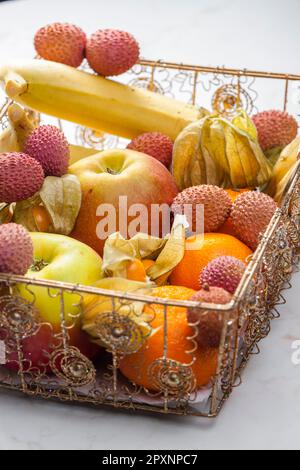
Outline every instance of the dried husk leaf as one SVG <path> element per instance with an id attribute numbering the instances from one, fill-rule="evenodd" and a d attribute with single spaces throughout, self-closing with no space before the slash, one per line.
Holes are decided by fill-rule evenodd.
<path id="1" fill-rule="evenodd" d="M 274 167 L 279 159 L 282 151 L 285 148 L 283 147 L 276 147 L 269 150 L 265 150 L 264 153 L 272 167 Z"/>
<path id="2" fill-rule="evenodd" d="M 230 126 L 225 125 L 224 129 L 226 141 L 226 153 L 228 157 L 230 169 L 230 177 L 234 188 L 242 188 L 259 186 L 257 179 L 257 175 L 260 168 L 257 161 L 253 156 L 253 152 L 251 150 L 251 146 L 248 139 L 242 135 L 236 134 L 235 129 Z"/>
<path id="3" fill-rule="evenodd" d="M 13 205 L 14 204 L 0 203 L 0 225 L 6 223 L 10 221 L 12 217 Z"/>
<path id="4" fill-rule="evenodd" d="M 60 178 L 51 176 L 46 178 L 40 193 L 25 201 L 17 202 L 14 214 L 14 221 L 24 226 L 30 231 L 37 232 L 39 231 L 32 212 L 33 207 L 41 205 L 45 208 L 49 215 L 51 220 L 48 230 L 49 233 L 53 233 L 65 235 L 69 235 L 72 231 L 75 225 L 76 221 L 81 205 L 82 193 L 80 183 L 76 176 L 70 175 L 66 175 Z"/>
<path id="5" fill-rule="evenodd" d="M 40 192 L 40 197 L 44 206 L 50 215 L 52 221 L 54 232 L 57 234 L 69 235 L 72 231 L 75 225 L 81 206 L 82 194 L 80 182 L 76 176 L 72 175 L 66 175 L 60 178 L 50 176 L 46 178 L 43 186 Z"/>
<path id="6" fill-rule="evenodd" d="M 254 136 L 256 132 L 250 119 L 243 113 L 239 113 L 236 119 L 231 122 L 224 118 L 216 116 L 209 118 L 211 132 L 209 136 L 203 143 L 211 155 L 229 176 L 232 188 L 243 188 L 247 187 L 252 188 L 264 185 L 270 179 L 272 172 L 271 167 Z M 221 138 L 223 129 L 225 145 Z M 241 127 L 238 127 L 233 123 L 235 122 Z M 247 128 L 250 133 L 246 132 Z"/>
<path id="7" fill-rule="evenodd" d="M 257 129 L 254 124 L 253 122 L 247 114 L 245 110 L 241 109 L 239 110 L 238 110 L 236 115 L 234 116 L 232 120 L 232 124 L 241 130 L 247 133 L 252 139 L 257 140 L 258 138 L 258 134 Z"/>
<path id="8" fill-rule="evenodd" d="M 134 322 L 141 333 L 141 337 L 145 339 L 156 331 L 151 328 L 150 323 L 153 319 L 153 315 L 145 312 L 145 302 L 113 298 L 109 296 L 88 294 L 83 296 L 82 305 L 82 329 L 92 337 L 96 343 L 111 350 L 111 345 L 101 334 L 101 320 L 105 315 L 106 326 L 107 328 L 107 318 L 111 318 L 111 329 L 115 327 L 114 321 L 118 321 L 113 317 L 120 316 L 124 316 L 130 322 Z M 133 293 L 137 295 L 151 295 L 153 284 L 130 281 L 126 279 L 114 277 L 100 280 L 95 285 L 96 288 L 125 293 Z"/>
<path id="9" fill-rule="evenodd" d="M 179 214 L 175 219 L 171 234 L 163 238 L 154 237 L 141 233 L 137 235 L 129 240 L 125 240 L 120 233 L 112 234 L 107 240 L 104 247 L 103 260 L 102 268 L 106 276 L 126 278 L 128 264 L 135 259 L 151 259 L 155 260 L 155 264 L 147 270 L 147 274 L 150 280 L 160 284 L 162 275 L 165 281 L 168 276 L 182 259 L 184 254 L 185 240 L 185 222 Z"/>
<path id="10" fill-rule="evenodd" d="M 21 201 L 16 204 L 14 212 L 13 219 L 15 223 L 23 225 L 28 231 L 33 232 L 37 232 L 39 231 L 37 226 L 33 215 L 32 208 L 41 204 L 41 199 L 38 193 L 32 197 L 24 201 Z"/>
<path id="11" fill-rule="evenodd" d="M 220 162 L 220 166 L 225 170 L 226 174 L 230 174 L 230 168 L 229 163 L 226 152 L 226 141 L 224 131 L 224 129 L 220 121 L 215 120 L 207 120 L 206 125 L 207 129 L 207 133 L 203 133 L 203 145 L 207 150 L 209 154 L 213 155 L 216 160 Z"/>
<path id="12" fill-rule="evenodd" d="M 177 138 L 174 146 L 173 163 L 173 174 L 178 186 L 182 190 L 190 186 L 204 184 L 212 184 L 227 188 L 253 188 L 265 185 L 271 177 L 272 173 L 271 166 L 260 147 L 257 138 L 257 131 L 253 123 L 244 111 L 240 110 L 232 121 L 217 115 L 211 115 L 186 127 Z"/>
<path id="13" fill-rule="evenodd" d="M 124 239 L 121 234 L 118 232 L 109 236 L 104 247 L 102 268 L 106 276 L 111 277 L 117 277 L 126 278 L 126 269 L 129 263 L 135 259 L 148 259 L 159 253 L 166 244 L 166 240 L 154 237 L 141 233 L 128 240 Z"/>
<path id="14" fill-rule="evenodd" d="M 209 132 L 206 125 L 208 118 L 206 117 L 189 125 L 179 134 L 174 144 L 172 170 L 173 175 L 180 190 L 184 189 L 191 186 L 203 184 L 215 184 L 221 186 L 224 178 L 224 172 L 202 145 L 203 137 L 203 132 Z"/>
<path id="15" fill-rule="evenodd" d="M 205 168 L 203 160 L 200 155 L 197 159 L 198 153 L 202 151 L 200 146 L 201 140 L 201 132 L 203 124 L 203 120 L 200 120 L 184 128 L 175 141 L 173 151 L 172 172 L 179 190 L 182 190 L 192 185 L 191 179 L 193 174 L 195 179 L 201 183 L 206 181 L 206 177 Z"/>
<path id="16" fill-rule="evenodd" d="M 176 266 L 180 263 L 183 258 L 185 250 L 185 227 L 181 220 L 180 216 L 175 219 L 171 234 L 164 247 L 159 255 L 156 260 L 155 264 L 147 270 L 147 274 L 153 282 L 154 281 L 158 285 L 164 284 Z"/>

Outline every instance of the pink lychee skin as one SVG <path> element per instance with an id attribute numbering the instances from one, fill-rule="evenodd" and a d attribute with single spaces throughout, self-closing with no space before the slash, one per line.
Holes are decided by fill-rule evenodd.
<path id="1" fill-rule="evenodd" d="M 245 193 L 240 194 L 233 204 L 231 215 L 232 223 L 234 230 L 241 241 L 251 248 L 252 252 L 256 250 L 259 244 L 261 237 L 267 228 L 278 206 L 272 198 L 266 194 L 258 191 L 250 191 Z"/>
<path id="2" fill-rule="evenodd" d="M 172 207 L 174 214 L 183 214 L 185 205 L 192 205 L 192 231 L 196 233 L 197 219 L 197 206 L 204 205 L 204 229 L 205 233 L 215 232 L 223 225 L 229 216 L 232 209 L 232 203 L 231 199 L 224 189 L 213 185 L 200 185 L 187 188 L 177 195 L 173 202 Z"/>
<path id="3" fill-rule="evenodd" d="M 172 140 L 167 136 L 161 133 L 157 132 L 148 132 L 150 133 L 145 133 L 137 137 L 130 142 L 127 147 L 129 149 L 141 152 L 149 155 L 161 162 L 161 163 L 167 167 L 170 167 L 172 160 L 172 156 L 174 144 Z"/>
<path id="4" fill-rule="evenodd" d="M 236 258 L 229 256 L 223 256 L 217 258 L 210 262 L 202 272 L 200 276 L 200 285 L 207 285 L 211 287 L 217 287 L 222 288 L 228 292 L 234 294 L 241 281 L 247 265 L 240 260 Z"/>
<path id="5" fill-rule="evenodd" d="M 62 63 L 74 67 L 79 67 L 84 59 L 86 43 L 87 39 L 85 34 L 82 29 L 74 25 L 66 23 L 54 23 L 38 29 L 34 39 L 35 48 L 40 57 L 46 60 Z"/>
<path id="6" fill-rule="evenodd" d="M 98 30 L 88 39 L 86 47 L 86 57 L 90 66 L 94 71 L 103 76 L 115 76 L 126 72 L 136 64 L 139 58 L 140 49 L 136 39 L 129 33 L 124 31 L 109 29 Z"/>
<path id="7" fill-rule="evenodd" d="M 222 331 L 224 326 L 224 312 L 217 310 L 212 310 L 205 312 L 198 308 L 188 308 L 187 313 L 188 322 L 197 328 L 197 333 L 196 340 L 200 348 L 204 349 L 213 348 L 218 348 L 221 340 Z M 204 286 L 201 290 L 197 292 L 191 297 L 191 301 L 217 304 L 224 305 L 228 303 L 233 299 L 230 293 L 221 288 Z"/>
<path id="8" fill-rule="evenodd" d="M 14 152 L 16 153 L 8 153 L 0 154 L 0 202 L 12 203 L 28 199 L 38 192 L 42 187 L 44 180 L 44 172 L 40 163 L 27 154 Z"/>
<path id="9" fill-rule="evenodd" d="M 70 155 L 69 145 L 67 140 L 62 131 L 56 127 L 51 125 L 45 125 L 39 127 L 31 133 L 25 145 L 25 151 L 42 165 L 46 176 L 53 176 L 60 177 L 66 174 L 68 170 Z"/>
<path id="10" fill-rule="evenodd" d="M 276 110 L 267 111 L 261 112 L 253 116 L 252 119 L 258 131 L 258 138 L 261 148 L 265 151 L 270 150 L 273 148 L 282 148 L 286 146 L 296 138 L 298 130 L 298 124 L 294 117 L 285 112 Z"/>
<path id="11" fill-rule="evenodd" d="M 23 226 L 13 223 L 0 225 L 0 272 L 18 275 L 25 275 L 33 261 L 34 250 L 32 241 L 28 231 Z"/>

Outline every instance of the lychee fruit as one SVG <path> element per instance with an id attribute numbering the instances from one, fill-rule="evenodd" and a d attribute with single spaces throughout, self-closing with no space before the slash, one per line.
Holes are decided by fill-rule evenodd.
<path id="1" fill-rule="evenodd" d="M 234 294 L 237 288 L 240 283 L 246 269 L 246 264 L 240 260 L 234 257 L 230 256 L 221 256 L 211 261 L 202 272 L 200 276 L 200 285 L 207 285 L 210 287 L 217 287 L 222 288 L 228 292 Z"/>
<path id="2" fill-rule="evenodd" d="M 42 166 L 46 176 L 54 176 L 61 177 L 67 173 L 70 159 L 70 151 L 68 142 L 63 132 L 55 126 L 49 125 L 43 125 L 34 130 L 27 139 L 25 146 L 25 152 L 37 160 Z"/>
<path id="3" fill-rule="evenodd" d="M 40 57 L 46 60 L 62 63 L 74 67 L 79 67 L 84 59 L 86 43 L 86 36 L 82 29 L 75 25 L 64 23 L 54 23 L 38 29 L 34 39 L 35 48 Z"/>
<path id="4" fill-rule="evenodd" d="M 33 158 L 26 153 L 8 153 L 0 154 L 0 202 L 11 203 L 26 200 L 41 190 L 44 180 L 44 172 L 42 166 Z"/>
<path id="5" fill-rule="evenodd" d="M 254 252 L 256 250 L 259 244 L 261 235 L 265 232 L 277 208 L 276 202 L 269 196 L 263 193 L 256 191 L 252 191 L 239 195 L 233 205 L 231 216 L 233 226 L 238 238 L 251 248 Z"/>
<path id="6" fill-rule="evenodd" d="M 171 166 L 173 149 L 174 144 L 172 140 L 167 136 L 161 133 L 157 132 L 149 132 L 141 135 L 132 140 L 127 147 L 129 149 L 141 152 L 149 155 L 161 162 L 161 163 L 167 167 Z"/>
<path id="7" fill-rule="evenodd" d="M 33 262 L 34 249 L 32 241 L 28 231 L 23 226 L 13 223 L 0 225 L 0 272 L 3 273 L 19 275 L 25 275 Z"/>
<path id="8" fill-rule="evenodd" d="M 199 218 L 201 214 L 201 206 L 204 206 L 204 233 L 216 232 L 225 222 L 229 216 L 232 208 L 232 203 L 231 199 L 224 189 L 211 185 L 200 185 L 185 189 L 175 197 L 172 206 L 173 214 L 185 214 L 188 219 L 191 211 L 192 216 L 192 231 L 197 233 L 199 225 Z"/>
<path id="9" fill-rule="evenodd" d="M 261 148 L 265 151 L 277 148 L 282 149 L 290 143 L 296 138 L 298 130 L 298 124 L 294 117 L 285 112 L 276 110 L 267 111 L 261 112 L 253 116 L 252 119 L 258 131 L 258 138 Z"/>
<path id="10" fill-rule="evenodd" d="M 200 348 L 206 349 L 209 348 L 218 348 L 220 344 L 222 332 L 224 325 L 224 314 L 222 311 L 212 310 L 203 311 L 198 308 L 188 308 L 187 315 L 189 323 L 197 328 L 197 335 L 196 340 Z M 190 300 L 196 302 L 211 303 L 221 305 L 227 304 L 233 299 L 230 293 L 221 288 L 204 286 L 203 288 L 192 296 Z"/>
<path id="11" fill-rule="evenodd" d="M 129 33 L 124 31 L 109 29 L 98 30 L 88 39 L 86 47 L 86 57 L 90 66 L 94 71 L 103 76 L 112 76 L 119 75 L 126 72 L 136 64 L 139 58 L 140 49 L 136 39 Z"/>

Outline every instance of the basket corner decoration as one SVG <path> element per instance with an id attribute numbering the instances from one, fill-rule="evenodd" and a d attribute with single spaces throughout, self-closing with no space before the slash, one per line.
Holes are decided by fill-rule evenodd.
<path id="1" fill-rule="evenodd" d="M 300 76 L 293 75 L 138 60 L 139 47 L 130 33 L 100 30 L 88 40 L 78 26 L 55 24 L 44 28 L 35 37 L 38 59 L 0 67 L 0 81 L 4 90 L 1 112 L 0 163 L 0 388 L 20 391 L 29 396 L 163 413 L 215 417 L 236 386 L 240 384 L 243 370 L 261 340 L 270 333 L 272 319 L 279 317 L 278 309 L 299 257 L 300 193 L 299 165 L 300 141 L 296 116 L 300 114 L 293 96 L 300 84 Z M 51 49 L 48 39 L 64 41 L 72 36 L 72 48 Z M 118 63 L 99 51 L 113 46 L 120 47 Z"/>

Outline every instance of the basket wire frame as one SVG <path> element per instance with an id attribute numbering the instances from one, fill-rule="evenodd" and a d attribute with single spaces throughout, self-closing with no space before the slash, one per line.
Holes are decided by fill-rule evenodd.
<path id="1" fill-rule="evenodd" d="M 259 353 L 259 342 L 270 333 L 271 320 L 279 317 L 278 307 L 284 302 L 283 290 L 290 287 L 292 273 L 299 260 L 300 232 L 300 172 L 299 167 L 286 192 L 282 205 L 276 212 L 250 262 L 233 300 L 227 305 L 200 304 L 195 302 L 162 299 L 135 293 L 109 292 L 93 287 L 0 274 L 0 343 L 5 344 L 6 354 L 15 368 L 0 367 L 0 388 L 20 391 L 29 396 L 38 396 L 44 398 L 168 414 L 216 417 L 233 390 L 242 383 L 242 373 L 251 356 Z M 242 106 L 249 107 L 253 113 L 257 108 L 258 93 L 254 88 L 255 80 L 262 80 L 269 84 L 271 80 L 279 82 L 282 92 L 280 105 L 283 110 L 289 109 L 291 82 L 300 87 L 300 75 L 271 73 L 225 68 L 196 66 L 156 61 L 143 60 L 121 80 L 172 96 L 175 88 L 179 97 L 193 104 L 199 104 L 205 94 L 215 110 L 229 116 Z M 169 356 L 168 337 L 168 321 L 169 309 L 179 309 L 196 308 L 204 316 L 217 311 L 223 321 L 223 329 L 219 348 L 217 352 L 217 373 L 200 401 L 193 369 L 197 354 L 197 324 L 190 325 L 191 335 L 187 338 L 191 347 L 185 354 L 191 359 L 185 363 L 180 363 Z M 147 337 L 140 327 L 137 304 L 151 313 L 149 323 L 155 318 L 157 307 L 163 310 L 163 341 L 161 355 L 150 366 L 148 372 L 156 390 L 149 390 L 124 378 L 120 371 L 120 363 L 125 356 L 138 352 L 140 348 L 147 347 Z M 86 357 L 71 342 L 72 331 L 78 327 L 82 311 L 82 300 L 87 294 L 99 299 L 99 308 L 109 300 L 110 308 L 99 316 L 98 332 L 107 352 L 95 363 Z M 37 366 L 27 359 L 24 342 L 39 333 L 42 328 L 50 331 L 50 341 L 42 354 L 43 358 Z M 121 139 L 99 133 L 100 137 L 91 131 L 78 126 L 76 130 L 76 142 L 99 149 L 121 144 Z M 56 328 L 40 319 L 38 306 L 38 289 L 44 289 L 51 302 L 58 302 L 60 314 L 60 327 Z M 7 99 L 0 110 L 0 117 L 3 129 L 7 126 L 6 113 L 11 102 Z M 59 126 L 63 129 L 65 124 L 58 119 Z M 65 307 L 71 297 L 72 307 Z"/>

